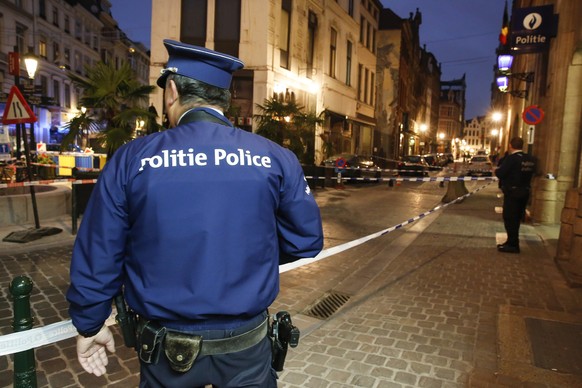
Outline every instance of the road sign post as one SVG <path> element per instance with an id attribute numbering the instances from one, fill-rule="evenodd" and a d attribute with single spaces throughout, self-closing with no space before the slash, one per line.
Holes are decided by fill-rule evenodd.
<path id="1" fill-rule="evenodd" d="M 336 160 L 335 165 L 335 170 L 337 174 L 337 181 L 336 188 L 340 189 L 344 189 L 344 186 L 342 180 L 342 174 L 345 170 L 347 162 L 343 157 L 341 157 Z"/>
<path id="2" fill-rule="evenodd" d="M 26 134 L 26 128 L 25 123 L 34 123 L 37 119 L 30 107 L 24 98 L 16 84 L 11 89 L 8 97 L 2 120 L 3 125 L 16 124 L 16 133 L 22 133 L 22 138 L 23 138 L 28 177 L 29 182 L 32 181 L 32 174 L 30 150 L 30 146 Z M 35 222 L 35 228 L 40 230 L 40 225 L 38 211 L 34 186 L 30 185 L 29 188 Z M 17 144 L 17 151 L 20 147 L 20 144 Z M 17 142 L 21 141 L 19 140 L 17 135 Z"/>
<path id="3" fill-rule="evenodd" d="M 541 123 L 544 117 L 545 113 L 541 108 L 536 105 L 533 105 L 526 107 L 522 113 L 522 118 L 524 122 L 530 125 L 536 125 Z"/>

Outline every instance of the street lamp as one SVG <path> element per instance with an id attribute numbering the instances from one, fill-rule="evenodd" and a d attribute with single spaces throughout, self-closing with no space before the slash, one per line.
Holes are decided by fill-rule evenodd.
<path id="1" fill-rule="evenodd" d="M 499 132 L 499 130 L 495 128 L 490 131 L 491 138 L 490 145 L 490 155 L 492 155 L 495 153 L 493 152 L 497 153 L 497 140 Z"/>
<path id="2" fill-rule="evenodd" d="M 527 84 L 525 90 L 509 90 L 509 78 L 514 78 L 526 82 L 526 84 L 532 83 L 534 80 L 534 72 L 515 73 L 511 73 L 511 67 L 513 63 L 513 56 L 509 53 L 502 53 L 498 55 L 498 66 L 499 75 L 496 79 L 496 83 L 499 90 L 504 93 L 508 93 L 515 97 L 528 99 L 528 93 Z"/>
<path id="3" fill-rule="evenodd" d="M 38 57 L 32 53 L 28 53 L 23 57 L 25 64 L 26 70 L 30 79 L 34 79 L 38 66 Z"/>

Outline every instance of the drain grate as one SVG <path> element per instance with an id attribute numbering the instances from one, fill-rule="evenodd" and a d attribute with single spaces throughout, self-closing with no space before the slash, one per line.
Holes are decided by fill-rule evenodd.
<path id="1" fill-rule="evenodd" d="M 532 348 L 534 365 L 538 367 L 563 373 L 573 374 L 578 376 L 582 375 L 582 368 L 580 361 L 582 358 L 582 325 L 555 321 L 531 318 L 525 318 L 526 327 Z"/>
<path id="2" fill-rule="evenodd" d="M 322 298 L 311 307 L 307 309 L 306 315 L 320 319 L 327 319 L 332 315 L 346 303 L 351 297 L 348 295 L 335 292 L 327 292 Z"/>

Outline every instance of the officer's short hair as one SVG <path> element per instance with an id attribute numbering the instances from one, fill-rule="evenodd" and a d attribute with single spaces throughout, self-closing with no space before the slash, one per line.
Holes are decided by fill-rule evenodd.
<path id="1" fill-rule="evenodd" d="M 510 143 L 512 148 L 518 150 L 519 150 L 523 149 L 524 143 L 523 139 L 520 137 L 515 137 L 511 139 Z"/>
<path id="2" fill-rule="evenodd" d="M 179 100 L 181 105 L 192 107 L 203 105 L 219 106 L 225 112 L 229 109 L 231 98 L 230 90 L 217 87 L 194 79 L 176 74 L 170 74 L 167 78 L 174 81 L 179 94 Z"/>

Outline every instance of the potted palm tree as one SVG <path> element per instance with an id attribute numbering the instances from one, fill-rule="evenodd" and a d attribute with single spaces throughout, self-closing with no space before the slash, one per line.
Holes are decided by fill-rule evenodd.
<path id="1" fill-rule="evenodd" d="M 91 110 L 91 116 L 84 113 L 68 122 L 69 132 L 63 139 L 62 144 L 63 149 L 80 137 L 87 136 L 91 132 L 96 132 L 98 140 L 109 158 L 120 147 L 133 139 L 136 119 L 140 118 L 155 123 L 156 115 L 147 106 L 149 94 L 156 90 L 154 86 L 141 84 L 136 78 L 134 72 L 128 63 L 124 63 L 118 70 L 110 64 L 100 62 L 91 67 L 86 68 L 86 77 L 72 73 L 69 76 L 74 85 L 81 90 L 80 104 Z"/>

